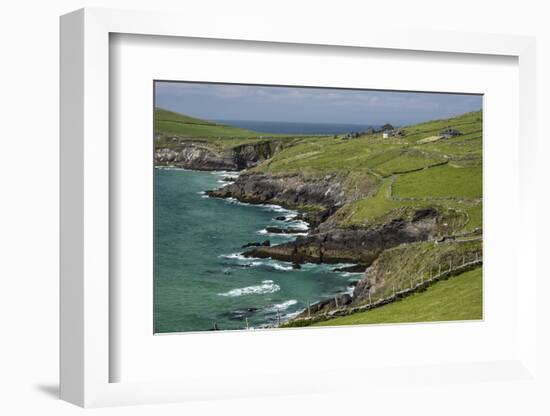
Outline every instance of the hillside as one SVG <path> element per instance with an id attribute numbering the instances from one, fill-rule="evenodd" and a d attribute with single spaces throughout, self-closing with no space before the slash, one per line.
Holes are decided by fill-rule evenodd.
<path id="1" fill-rule="evenodd" d="M 224 149 L 239 145 L 253 143 L 266 138 L 281 138 L 286 136 L 253 131 L 200 119 L 160 108 L 155 108 L 154 113 L 155 144 L 157 148 L 181 148 L 186 142 L 199 140 L 209 146 L 220 149 Z"/>
<path id="2" fill-rule="evenodd" d="M 456 320 L 477 320 L 482 319 L 482 268 L 478 268 L 438 283 L 424 291 L 403 299 L 366 312 L 362 312 L 342 317 L 331 319 L 313 324 L 313 326 L 327 326 L 365 324 L 424 322 L 430 322 Z"/>

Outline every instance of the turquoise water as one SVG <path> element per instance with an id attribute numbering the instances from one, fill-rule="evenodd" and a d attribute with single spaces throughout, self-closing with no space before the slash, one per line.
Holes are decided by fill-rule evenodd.
<path id="1" fill-rule="evenodd" d="M 350 282 L 359 279 L 361 275 L 331 271 L 339 265 L 304 264 L 300 270 L 292 269 L 291 264 L 269 259 L 251 259 L 240 256 L 244 244 L 269 239 L 272 245 L 297 238 L 292 236 L 266 234 L 264 228 L 269 225 L 308 227 L 301 221 L 285 222 L 274 220 L 278 215 L 292 216 L 296 213 L 277 206 L 242 204 L 236 201 L 206 197 L 203 192 L 223 185 L 224 172 L 202 172 L 177 169 L 155 169 L 155 269 L 154 290 L 155 333 L 210 330 L 216 327 L 223 330 L 265 327 L 285 321 L 316 301 L 350 290 Z"/>

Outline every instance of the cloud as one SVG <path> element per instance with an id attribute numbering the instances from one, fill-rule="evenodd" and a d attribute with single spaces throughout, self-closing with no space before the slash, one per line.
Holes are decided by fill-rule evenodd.
<path id="1" fill-rule="evenodd" d="M 387 120 L 396 123 L 406 123 L 450 116 L 481 108 L 482 96 L 451 94 L 365 90 L 352 90 L 320 88 L 290 87 L 174 82 L 157 82 L 155 93 L 157 105 L 162 106 L 194 116 L 216 120 L 230 119 L 276 121 L 330 122 L 359 123 L 379 123 Z"/>

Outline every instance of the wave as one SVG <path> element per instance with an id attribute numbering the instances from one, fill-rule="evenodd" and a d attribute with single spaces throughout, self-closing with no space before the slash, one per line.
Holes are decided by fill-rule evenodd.
<path id="1" fill-rule="evenodd" d="M 290 227 L 302 230 L 309 230 L 309 225 L 306 221 L 300 220 L 293 220 L 293 221 L 289 223 L 289 225 Z"/>
<path id="2" fill-rule="evenodd" d="M 290 215 L 297 215 L 296 211 L 284 208 L 281 206 L 273 204 L 260 204 L 265 210 L 270 211 L 281 213 L 286 213 Z"/>
<path id="3" fill-rule="evenodd" d="M 224 178 L 235 179 L 236 179 L 240 176 L 239 175 L 238 173 L 227 173 L 227 172 L 220 175 Z"/>
<path id="4" fill-rule="evenodd" d="M 354 277 L 365 274 L 361 272 L 340 272 L 340 275 L 343 277 Z"/>
<path id="5" fill-rule="evenodd" d="M 227 198 L 222 199 L 227 203 L 233 204 L 246 206 L 251 205 L 250 203 L 242 202 L 239 201 L 235 198 L 231 197 L 227 197 Z"/>
<path id="6" fill-rule="evenodd" d="M 161 170 L 174 171 L 190 171 L 190 169 L 183 168 L 172 166 L 155 166 L 155 169 Z"/>
<path id="7" fill-rule="evenodd" d="M 290 266 L 283 265 L 279 263 L 267 263 L 269 266 L 277 270 L 285 271 L 289 271 L 293 270 L 293 268 L 290 264 Z"/>
<path id="8" fill-rule="evenodd" d="M 297 236 L 306 236 L 309 234 L 307 233 L 275 233 L 269 232 L 265 229 L 264 229 L 256 231 L 258 232 L 255 233 L 259 235 L 264 235 L 276 237 L 282 237 L 291 238 Z"/>
<path id="9" fill-rule="evenodd" d="M 254 294 L 261 294 L 274 293 L 280 290 L 280 286 L 276 284 L 271 280 L 263 280 L 260 285 L 250 286 L 239 288 L 233 289 L 227 292 L 223 293 L 218 293 L 219 296 L 232 297 L 237 297 L 245 295 Z"/>
<path id="10" fill-rule="evenodd" d="M 248 261 L 242 266 L 249 267 L 268 267 L 276 270 L 283 271 L 290 271 L 294 269 L 290 263 L 285 263 L 270 259 L 271 258 L 261 259 L 255 259 L 255 261 L 249 262 L 253 258 L 245 257 L 238 253 L 233 254 L 220 256 L 227 259 L 243 261 Z"/>
<path id="11" fill-rule="evenodd" d="M 270 312 L 274 312 L 281 311 L 288 309 L 289 307 L 294 305 L 298 303 L 296 299 L 292 299 L 281 303 L 272 305 L 266 308 L 266 311 Z"/>
<path id="12" fill-rule="evenodd" d="M 245 261 L 249 261 L 253 258 L 243 256 L 242 253 L 231 253 L 233 254 L 228 254 L 220 255 L 219 257 L 221 258 L 237 260 Z"/>
<path id="13" fill-rule="evenodd" d="M 301 313 L 302 313 L 302 310 L 296 310 L 298 311 L 291 312 L 283 316 L 283 321 L 288 321 L 296 317 Z"/>

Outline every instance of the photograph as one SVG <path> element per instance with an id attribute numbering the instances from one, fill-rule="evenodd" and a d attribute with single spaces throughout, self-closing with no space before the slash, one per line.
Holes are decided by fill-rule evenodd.
<path id="1" fill-rule="evenodd" d="M 153 82 L 154 252 L 154 333 L 272 329 L 328 326 L 483 320 L 483 94 L 216 83 L 158 80 Z"/>

